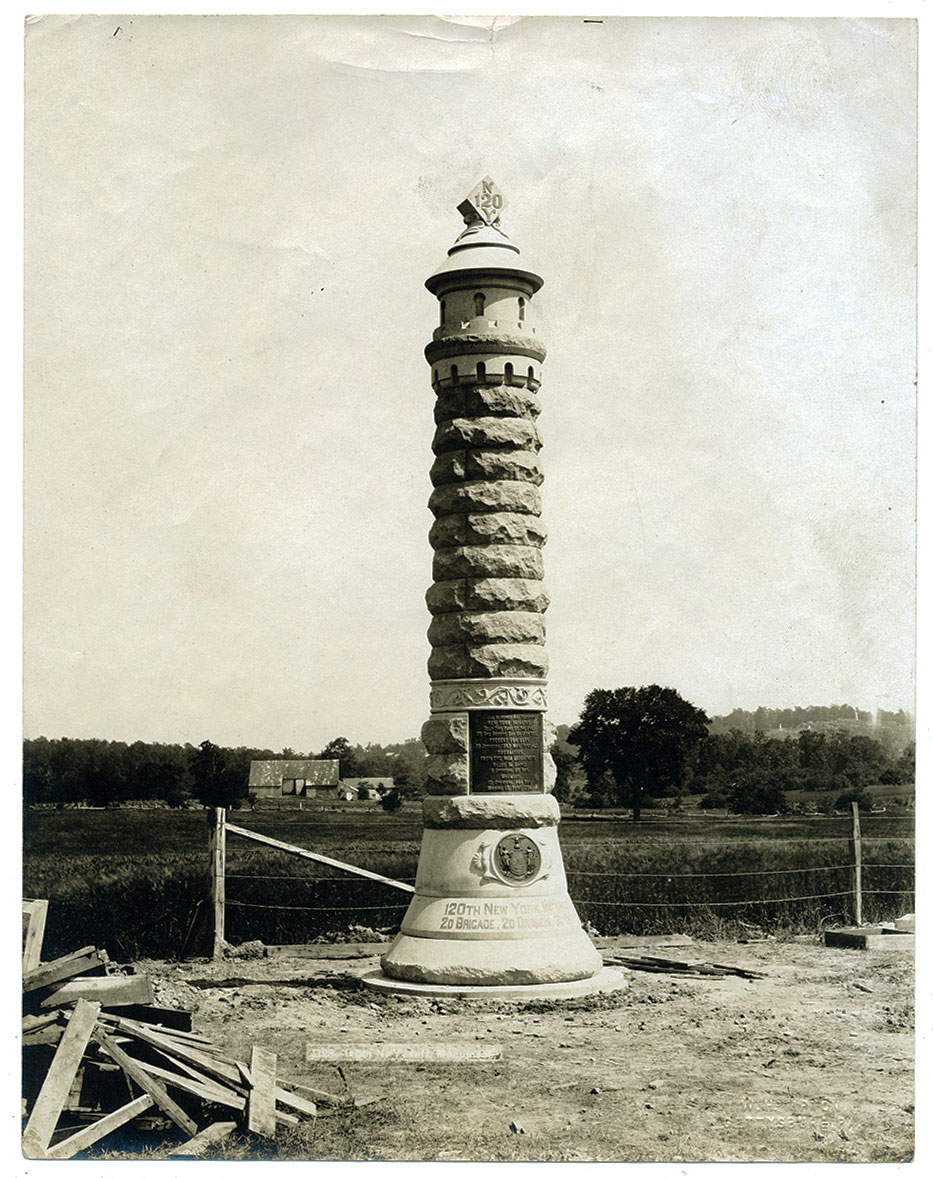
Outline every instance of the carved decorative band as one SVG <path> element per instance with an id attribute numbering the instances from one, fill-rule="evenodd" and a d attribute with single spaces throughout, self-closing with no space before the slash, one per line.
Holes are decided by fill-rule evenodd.
<path id="1" fill-rule="evenodd" d="M 431 713 L 459 711 L 466 709 L 493 709 L 547 711 L 547 682 L 541 679 L 493 679 L 487 680 L 464 679 L 460 680 L 436 680 L 431 683 L 430 700 Z"/>

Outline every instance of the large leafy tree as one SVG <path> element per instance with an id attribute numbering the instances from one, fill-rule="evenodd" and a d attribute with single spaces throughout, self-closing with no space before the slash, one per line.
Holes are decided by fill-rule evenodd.
<path id="1" fill-rule="evenodd" d="M 591 785 L 598 783 L 604 793 L 607 782 L 615 784 L 616 801 L 631 804 L 634 821 L 640 820 L 643 798 L 677 793 L 685 786 L 695 753 L 707 735 L 708 718 L 704 712 L 682 698 L 675 689 L 653 685 L 645 687 L 625 687 L 612 690 L 596 689 L 587 695 L 580 721 L 571 730 L 568 740 L 579 748 L 579 757 Z"/>

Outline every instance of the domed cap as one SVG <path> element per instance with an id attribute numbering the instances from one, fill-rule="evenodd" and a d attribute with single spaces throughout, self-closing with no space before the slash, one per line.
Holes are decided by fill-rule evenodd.
<path id="1" fill-rule="evenodd" d="M 543 284 L 543 279 L 522 262 L 519 249 L 499 227 L 499 216 L 507 201 L 490 178 L 486 177 L 457 208 L 462 215 L 467 226 L 449 250 L 447 258 L 424 284 L 435 295 L 442 288 L 449 287 L 458 275 L 477 274 L 481 273 L 523 279 L 536 292 Z"/>

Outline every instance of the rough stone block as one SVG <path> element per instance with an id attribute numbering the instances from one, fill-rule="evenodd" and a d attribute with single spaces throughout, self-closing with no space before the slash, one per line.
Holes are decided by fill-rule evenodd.
<path id="1" fill-rule="evenodd" d="M 432 680 L 464 678 L 526 677 L 546 677 L 548 669 L 548 658 L 544 645 L 500 643 L 474 646 L 470 648 L 453 646 L 434 648 L 428 660 L 429 675 Z"/>
<path id="2" fill-rule="evenodd" d="M 455 583 L 466 586 L 466 602 L 464 608 L 493 610 L 502 609 L 527 610 L 542 613 L 546 611 L 550 599 L 542 581 L 537 579 L 501 578 L 484 578 Z"/>
<path id="3" fill-rule="evenodd" d="M 469 758 L 467 753 L 431 754 L 426 759 L 426 790 L 427 794 L 446 795 L 469 794 Z"/>
<path id="4" fill-rule="evenodd" d="M 480 418 L 456 418 L 438 425 L 435 434 L 433 445 L 434 452 L 438 454 L 467 447 L 501 447 L 537 451 L 542 446 L 535 424 L 524 418 L 484 417 Z"/>
<path id="5" fill-rule="evenodd" d="M 547 532 L 539 517 L 527 514 L 490 512 L 464 516 L 464 539 L 459 542 L 467 545 L 480 544 L 513 544 L 537 547 L 543 546 L 547 539 Z"/>
<path id="6" fill-rule="evenodd" d="M 431 468 L 430 475 L 433 486 L 462 481 L 466 478 L 467 463 L 465 450 L 455 450 L 437 456 Z"/>
<path id="7" fill-rule="evenodd" d="M 535 392 L 522 386 L 503 386 L 473 386 L 467 389 L 465 411 L 464 416 L 479 416 L 489 414 L 500 414 L 518 417 L 537 417 L 540 412 L 540 403 Z M 459 415 L 452 413 L 451 417 Z"/>
<path id="8" fill-rule="evenodd" d="M 543 474 L 536 452 L 529 450 L 472 450 L 455 453 L 465 453 L 466 478 L 472 480 L 511 480 L 526 481 L 538 486 L 543 482 Z M 434 480 L 435 485 L 441 481 L 453 481 L 445 478 L 445 480 Z M 438 458 L 433 466 L 437 466 Z"/>
<path id="9" fill-rule="evenodd" d="M 427 590 L 425 598 L 430 613 L 434 615 L 457 611 L 468 607 L 468 583 L 465 579 L 453 580 L 438 581 Z"/>
<path id="10" fill-rule="evenodd" d="M 437 395 L 434 410 L 434 421 L 438 423 L 467 415 L 466 402 L 467 389 L 465 385 L 461 387 L 446 389 Z"/>
<path id="11" fill-rule="evenodd" d="M 506 511 L 536 515 L 541 515 L 541 497 L 539 489 L 530 483 L 521 481 L 470 481 L 436 486 L 429 499 L 429 508 L 435 516 L 463 513 L 480 513 L 490 511 Z"/>
<path id="12" fill-rule="evenodd" d="M 463 514 L 438 517 L 432 525 L 429 532 L 429 543 L 434 550 L 461 546 L 470 543 L 472 538 L 467 526 L 467 516 Z M 518 516 L 517 518 L 534 518 Z"/>
<path id="13" fill-rule="evenodd" d="M 433 564 L 433 580 L 438 581 L 452 580 L 463 577 L 480 578 L 543 579 L 543 562 L 540 548 L 517 545 L 486 545 L 482 546 L 467 546 L 438 550 L 435 554 Z"/>
<path id="14" fill-rule="evenodd" d="M 556 765 L 550 753 L 547 749 L 548 742 L 546 737 L 545 742 L 545 751 L 543 759 L 543 775 L 544 789 L 547 794 L 551 793 L 556 785 L 557 777 L 557 770 Z"/>
<path id="15" fill-rule="evenodd" d="M 468 753 L 469 747 L 468 713 L 446 713 L 434 715 L 422 725 L 421 738 L 428 755 L 442 755 L 456 753 Z"/>
<path id="16" fill-rule="evenodd" d="M 428 630 L 428 639 L 432 646 L 472 645 L 478 643 L 543 643 L 545 638 L 545 625 L 543 615 L 535 612 L 511 611 L 469 613 L 465 612 L 444 614 L 433 619 Z"/>
<path id="17" fill-rule="evenodd" d="M 449 797 L 426 797 L 423 802 L 424 826 L 431 828 L 451 827 L 457 829 L 488 829 L 497 830 L 534 829 L 559 825 L 560 809 L 556 800 L 548 794 L 530 794 L 519 798 L 491 795 L 473 795 Z"/>

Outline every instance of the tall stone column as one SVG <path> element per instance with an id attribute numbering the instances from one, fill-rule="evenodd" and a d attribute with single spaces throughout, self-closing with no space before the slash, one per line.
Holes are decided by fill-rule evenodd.
<path id="1" fill-rule="evenodd" d="M 598 975 L 602 960 L 583 930 L 568 893 L 557 833 L 560 809 L 551 794 L 556 773 L 548 749 L 554 736 L 547 720 L 547 663 L 544 616 L 549 600 L 543 584 L 540 451 L 538 390 L 546 351 L 533 322 L 532 299 L 543 283 L 498 226 L 504 197 L 487 177 L 459 207 L 467 225 L 426 285 L 439 301 L 439 325 L 425 351 L 436 399 L 430 542 L 434 550 L 433 581 L 426 598 L 430 614 L 430 717 L 421 732 L 429 756 L 423 839 L 414 896 L 397 937 L 382 960 L 383 975 L 408 982 L 460 986 L 528 986 L 570 983 Z"/>

